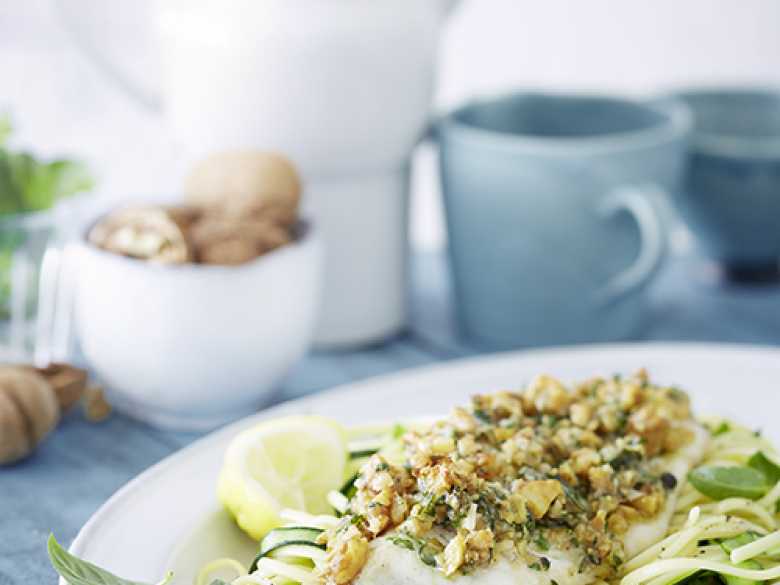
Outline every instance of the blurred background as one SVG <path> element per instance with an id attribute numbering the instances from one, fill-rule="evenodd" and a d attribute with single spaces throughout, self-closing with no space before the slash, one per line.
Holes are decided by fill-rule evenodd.
<path id="1" fill-rule="evenodd" d="M 437 0 L 401 3 L 307 0 L 219 1 L 0 0 L 0 113 L 0 268 L 0 348 L 4 361 L 77 365 L 123 414 L 166 429 L 205 430 L 268 404 L 366 376 L 475 353 L 592 342 L 656 339 L 780 343 L 780 132 L 779 3 L 773 0 L 593 1 Z M 215 405 L 214 386 L 233 398 Z"/>
<path id="2" fill-rule="evenodd" d="M 380 374 L 491 352 L 599 342 L 694 341 L 780 345 L 780 1 L 762 0 L 0 0 L 0 467 L 0 541 L 15 548 L 0 554 L 0 584 L 51 578 L 42 543 L 51 530 L 68 541 L 105 498 L 137 473 L 212 429 L 275 404 Z"/>
<path id="3" fill-rule="evenodd" d="M 777 57 L 780 53 L 780 5 L 772 0 L 659 0 L 655 2 L 592 0 L 586 3 L 561 0 L 522 2 L 511 0 L 485 0 L 464 3 L 443 33 L 436 107 L 444 110 L 476 95 L 518 87 L 612 91 L 637 94 L 654 93 L 680 86 L 741 83 L 776 84 L 780 79 Z M 50 0 L 0 1 L 0 65 L 13 83 L 5 83 L 2 107 L 12 111 L 18 128 L 15 141 L 46 153 L 71 152 L 95 161 L 101 177 L 99 195 L 120 198 L 132 193 L 160 192 L 178 187 L 180 169 L 170 172 L 177 159 L 159 118 L 149 115 L 81 55 Z M 100 47 L 151 88 L 160 78 L 159 62 L 153 49 L 153 35 L 147 23 L 150 1 L 122 2 L 70 0 L 66 3 L 74 19 L 99 20 L 101 27 L 84 28 L 86 35 L 75 41 Z M 423 147 L 419 151 L 412 220 L 412 242 L 427 249 L 441 249 L 445 239 L 432 149 Z M 142 162 L 144 173 L 136 172 Z"/>

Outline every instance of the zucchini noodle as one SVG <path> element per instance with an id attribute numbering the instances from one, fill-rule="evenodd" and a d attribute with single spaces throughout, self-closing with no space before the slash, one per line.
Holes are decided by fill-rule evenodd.
<path id="1" fill-rule="evenodd" d="M 766 554 L 780 545 L 780 519 L 776 510 L 776 503 L 780 498 L 780 483 L 776 484 L 759 501 L 735 496 L 715 502 L 698 491 L 685 479 L 680 489 L 673 520 L 667 537 L 634 557 L 624 564 L 620 585 L 670 585 L 703 570 L 760 582 L 780 579 L 780 555 L 774 556 Z M 725 425 L 725 430 L 713 437 L 701 464 L 719 466 L 746 465 L 749 458 L 761 451 L 773 462 L 777 457 L 774 448 L 764 439 L 748 429 L 727 421 L 710 421 L 707 426 L 712 429 Z M 718 545 L 706 544 L 714 540 L 733 538 L 747 533 L 755 533 L 759 538 L 735 549 L 729 554 Z M 737 566 L 747 560 L 757 561 L 757 569 Z"/>
<path id="2" fill-rule="evenodd" d="M 229 569 L 235 571 L 239 575 L 239 579 L 247 574 L 248 570 L 243 564 L 236 560 L 231 558 L 222 558 L 210 562 L 201 568 L 196 579 L 196 585 L 208 585 L 210 576 L 217 572 L 225 569 Z"/>
<path id="3" fill-rule="evenodd" d="M 780 516 L 776 508 L 780 499 L 780 482 L 770 488 L 764 496 L 754 501 L 743 497 L 730 497 L 716 501 L 697 491 L 687 478 L 678 478 L 680 483 L 677 492 L 674 512 L 665 538 L 634 556 L 622 565 L 620 576 L 608 585 L 673 585 L 703 570 L 759 582 L 780 582 Z M 289 546 L 273 558 L 266 556 L 256 562 L 256 570 L 249 574 L 240 562 L 229 559 L 221 559 L 208 564 L 201 570 L 196 585 L 207 585 L 207 577 L 219 570 L 230 569 L 239 574 L 230 585 L 315 585 L 319 583 L 318 571 L 326 560 L 326 551 L 310 546 Z M 710 419 L 703 422 L 711 429 L 716 429 L 700 465 L 743 466 L 759 451 L 776 465 L 780 460 L 775 450 L 766 440 L 747 428 L 719 419 Z M 316 516 L 293 510 L 283 510 L 281 517 L 288 527 L 332 528 L 340 522 L 336 514 Z M 347 509 L 349 501 L 341 492 L 329 495 L 329 501 L 339 515 Z M 719 540 L 740 537 L 750 536 L 728 552 Z"/>

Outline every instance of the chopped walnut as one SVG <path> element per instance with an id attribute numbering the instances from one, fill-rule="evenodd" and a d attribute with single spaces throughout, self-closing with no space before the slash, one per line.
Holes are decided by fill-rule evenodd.
<path id="1" fill-rule="evenodd" d="M 544 547 L 576 548 L 598 577 L 610 581 L 618 575 L 615 560 L 623 555 L 621 538 L 633 523 L 654 517 L 663 507 L 667 496 L 653 456 L 676 450 L 690 439 L 686 432 L 673 433 L 689 420 L 688 400 L 677 391 L 651 386 L 641 373 L 631 378 L 593 379 L 579 385 L 571 392 L 560 382 L 548 376 L 539 376 L 522 392 L 474 396 L 470 408 L 455 408 L 449 417 L 424 429 L 410 431 L 402 438 L 405 467 L 395 467 L 376 455 L 364 466 L 345 523 L 352 523 L 366 541 L 387 534 L 414 539 L 410 546 L 427 554 L 425 561 L 449 577 L 485 566 L 498 557 L 523 559 L 530 564 Z M 560 526 L 573 526 L 572 531 L 561 530 Z"/>
<path id="2" fill-rule="evenodd" d="M 570 410 L 570 418 L 574 424 L 580 427 L 586 427 L 591 421 L 593 414 L 592 406 L 584 402 L 578 402 L 571 405 Z"/>
<path id="3" fill-rule="evenodd" d="M 525 499 L 528 508 L 536 518 L 541 518 L 546 514 L 550 506 L 556 498 L 563 495 L 563 491 L 561 483 L 556 480 L 540 480 L 530 482 L 524 485 L 520 489 L 520 493 Z"/>
<path id="4" fill-rule="evenodd" d="M 591 467 L 588 471 L 588 479 L 592 487 L 599 492 L 609 492 L 614 489 L 613 478 L 613 471 L 611 465 L 606 464 L 596 467 Z"/>
<path id="5" fill-rule="evenodd" d="M 351 582 L 359 573 L 365 564 L 369 551 L 369 543 L 356 527 L 352 526 L 329 540 L 327 557 L 321 575 L 327 585 L 344 585 Z"/>
<path id="6" fill-rule="evenodd" d="M 541 375 L 535 378 L 523 396 L 523 403 L 525 408 L 530 412 L 557 415 L 561 416 L 565 414 L 570 402 L 570 397 L 564 386 L 557 380 L 549 376 Z"/>
<path id="7" fill-rule="evenodd" d="M 635 407 L 643 401 L 643 392 L 640 385 L 633 383 L 627 383 L 622 387 L 620 401 L 620 405 L 623 410 L 629 410 Z"/>
<path id="8" fill-rule="evenodd" d="M 587 475 L 591 468 L 601 465 L 602 462 L 601 457 L 598 452 L 590 448 L 584 448 L 576 451 L 571 455 L 572 467 L 576 475 Z"/>
<path id="9" fill-rule="evenodd" d="M 466 546 L 465 545 L 465 540 L 461 533 L 457 533 L 450 541 L 445 548 L 443 555 L 444 555 L 443 569 L 446 576 L 452 576 L 462 565 L 465 559 Z"/>
<path id="10" fill-rule="evenodd" d="M 641 513 L 645 518 L 651 518 L 657 514 L 663 505 L 663 497 L 660 493 L 655 493 L 650 495 L 644 495 L 631 502 L 631 505 Z"/>
<path id="11" fill-rule="evenodd" d="M 502 518 L 507 522 L 513 524 L 522 524 L 528 519 L 528 515 L 526 503 L 526 499 L 519 493 L 511 493 L 502 503 Z"/>
<path id="12" fill-rule="evenodd" d="M 668 419 L 658 415 L 655 407 L 648 405 L 641 408 L 632 414 L 628 420 L 628 429 L 643 439 L 646 453 L 651 457 L 657 455 L 662 452 L 667 434 L 670 429 L 670 423 Z"/>
<path id="13" fill-rule="evenodd" d="M 623 515 L 619 510 L 608 517 L 607 524 L 608 529 L 615 534 L 622 535 L 626 533 L 629 527 L 629 523 L 624 514 Z"/>

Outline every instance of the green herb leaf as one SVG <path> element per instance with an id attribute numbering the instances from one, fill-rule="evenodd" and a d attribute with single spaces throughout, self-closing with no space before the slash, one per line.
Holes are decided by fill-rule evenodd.
<path id="1" fill-rule="evenodd" d="M 731 467 L 703 466 L 695 469 L 688 474 L 688 478 L 692 485 L 701 493 L 715 500 L 720 500 L 731 497 L 742 497 L 755 500 L 765 495 L 771 487 L 763 473 L 751 467 Z"/>
<path id="2" fill-rule="evenodd" d="M 47 545 L 49 557 L 53 567 L 69 585 L 146 585 L 143 583 L 120 578 L 105 570 L 100 568 L 93 564 L 78 558 L 72 555 L 59 545 L 54 536 L 50 535 Z M 169 573 L 158 585 L 166 585 L 173 577 L 173 573 Z"/>
<path id="3" fill-rule="evenodd" d="M 436 567 L 437 565 L 436 556 L 440 551 L 432 545 L 434 544 L 430 542 L 422 542 L 417 551 L 419 559 L 425 564 L 432 567 Z"/>
<path id="4" fill-rule="evenodd" d="M 735 537 L 722 540 L 718 543 L 726 554 L 730 555 L 733 550 L 756 540 L 759 536 L 754 532 L 745 532 Z"/>
<path id="5" fill-rule="evenodd" d="M 731 430 L 730 425 L 727 421 L 722 421 L 717 427 L 711 430 L 711 436 L 718 436 L 726 433 Z"/>
<path id="6" fill-rule="evenodd" d="M 353 451 L 349 453 L 349 457 L 352 461 L 360 459 L 366 459 L 378 452 L 378 449 L 368 449 L 364 450 L 358 451 Z M 364 462 L 360 462 L 361 465 Z"/>
<path id="7" fill-rule="evenodd" d="M 769 483 L 776 484 L 780 479 L 780 468 L 766 456 L 763 452 L 759 451 L 750 458 L 748 462 L 748 466 L 763 473 Z"/>
<path id="8" fill-rule="evenodd" d="M 406 429 L 403 425 L 396 423 L 393 428 L 391 434 L 392 439 L 399 439 L 406 433 Z"/>
<path id="9" fill-rule="evenodd" d="M 358 525 L 364 522 L 365 521 L 365 517 L 361 514 L 357 514 L 352 516 L 348 522 L 352 525 Z"/>
<path id="10" fill-rule="evenodd" d="M 348 480 L 347 480 L 340 490 L 340 493 L 349 499 L 350 499 L 357 493 L 357 488 L 355 484 L 359 477 L 360 477 L 360 473 L 356 473 Z"/>
<path id="11" fill-rule="evenodd" d="M 542 551 L 548 551 L 550 547 L 549 543 L 543 534 L 541 532 L 536 535 L 533 542 Z"/>
<path id="12" fill-rule="evenodd" d="M 476 419 L 485 424 L 492 424 L 493 420 L 491 416 L 485 411 L 481 409 L 474 409 L 473 414 Z"/>
<path id="13" fill-rule="evenodd" d="M 415 544 L 410 538 L 401 536 L 392 536 L 387 539 L 392 543 L 397 546 L 413 551 L 415 550 L 416 546 Z"/>
<path id="14" fill-rule="evenodd" d="M 566 498 L 582 511 L 589 512 L 590 510 L 590 506 L 586 497 L 575 488 L 571 486 L 566 482 L 557 477 L 562 486 Z"/>
<path id="15" fill-rule="evenodd" d="M 617 471 L 632 467 L 642 460 L 642 454 L 634 450 L 623 449 L 618 455 L 608 462 L 613 469 Z"/>

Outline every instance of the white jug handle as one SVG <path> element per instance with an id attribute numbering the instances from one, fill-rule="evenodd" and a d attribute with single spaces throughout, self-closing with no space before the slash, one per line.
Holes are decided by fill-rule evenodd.
<path id="1" fill-rule="evenodd" d="M 83 22 L 73 5 L 66 0 L 52 0 L 54 10 L 60 23 L 69 35 L 73 43 L 81 53 L 108 79 L 146 109 L 158 114 L 162 109 L 162 100 L 160 95 L 151 92 L 133 79 L 99 49 L 91 39 L 91 35 L 86 34 Z"/>
<path id="2" fill-rule="evenodd" d="M 598 213 L 606 220 L 622 212 L 628 212 L 636 222 L 640 237 L 640 251 L 632 265 L 610 280 L 597 294 L 597 301 L 603 305 L 612 303 L 644 287 L 656 273 L 666 255 L 666 242 L 662 225 L 658 215 L 648 195 L 651 188 L 635 186 L 621 188 L 613 192 L 604 199 L 599 206 Z"/>

